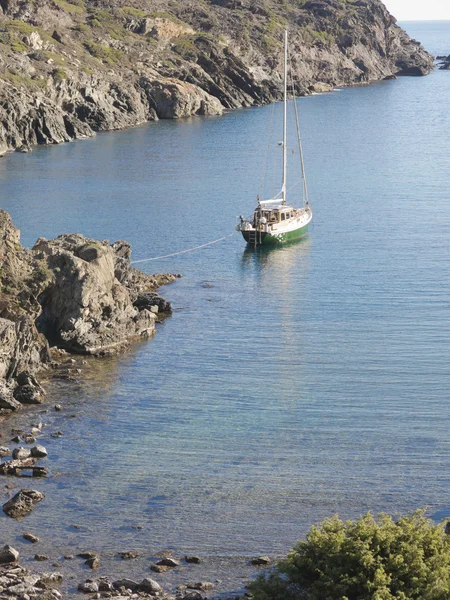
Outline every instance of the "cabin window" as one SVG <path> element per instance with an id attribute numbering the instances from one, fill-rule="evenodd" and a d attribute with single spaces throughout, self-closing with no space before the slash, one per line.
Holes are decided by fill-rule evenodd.
<path id="1" fill-rule="evenodd" d="M 286 217 L 285 213 L 281 213 L 281 219 L 282 221 L 285 220 L 285 216 Z"/>

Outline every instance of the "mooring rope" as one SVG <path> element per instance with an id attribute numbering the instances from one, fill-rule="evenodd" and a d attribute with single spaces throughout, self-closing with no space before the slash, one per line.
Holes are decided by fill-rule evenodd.
<path id="1" fill-rule="evenodd" d="M 148 262 L 167 258 L 175 256 L 186 253 L 208 246 L 219 242 L 233 236 L 236 232 L 230 234 L 209 242 L 207 243 L 190 248 L 180 251 L 165 255 L 143 259 L 133 261 L 129 264 L 134 264 Z"/>

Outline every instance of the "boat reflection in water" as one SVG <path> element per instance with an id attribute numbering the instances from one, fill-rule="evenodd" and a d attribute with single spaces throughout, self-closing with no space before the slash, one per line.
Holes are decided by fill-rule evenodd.
<path id="1" fill-rule="evenodd" d="M 277 275 L 290 273 L 297 266 L 300 273 L 309 268 L 309 255 L 312 244 L 311 238 L 307 236 L 284 244 L 282 247 L 262 245 L 255 247 L 248 245 L 244 249 L 242 257 L 242 265 L 244 269 L 254 266 L 256 270 L 262 272 L 272 268 L 274 271 L 272 275 L 277 279 Z"/>
<path id="2" fill-rule="evenodd" d="M 305 396 L 305 381 L 308 376 L 307 370 L 308 360 L 305 344 L 310 322 L 311 288 L 310 266 L 312 243 L 312 238 L 306 237 L 280 247 L 260 246 L 255 249 L 248 245 L 243 252 L 241 261 L 242 269 L 242 277 L 253 284 L 255 308 L 260 316 L 260 321 L 253 326 L 248 338 L 258 350 L 253 364 L 248 364 L 250 368 L 258 369 L 261 357 L 269 352 L 272 380 L 275 384 L 272 393 L 278 407 L 300 407 L 309 400 Z"/>

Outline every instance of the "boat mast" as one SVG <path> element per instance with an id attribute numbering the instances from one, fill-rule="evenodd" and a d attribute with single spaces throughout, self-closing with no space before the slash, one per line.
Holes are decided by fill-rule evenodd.
<path id="1" fill-rule="evenodd" d="M 284 36 L 284 103 L 283 126 L 283 168 L 282 191 L 282 204 L 286 204 L 286 190 L 287 168 L 287 79 L 288 75 L 287 71 L 288 67 L 288 50 L 287 46 L 288 42 L 288 33 L 285 29 Z"/>

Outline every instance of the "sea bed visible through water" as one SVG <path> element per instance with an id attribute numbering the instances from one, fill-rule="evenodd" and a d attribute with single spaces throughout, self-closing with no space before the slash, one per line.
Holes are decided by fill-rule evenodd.
<path id="1" fill-rule="evenodd" d="M 448 297 L 450 204 L 447 189 L 450 74 L 439 70 L 426 78 L 406 78 L 299 100 L 305 155 L 314 219 L 308 238 L 297 244 L 262 253 L 247 250 L 238 236 L 188 254 L 138 265 L 148 272 L 180 272 L 185 277 L 160 292 L 174 304 L 174 316 L 161 324 L 155 337 L 118 357 L 88 361 L 75 381 L 49 381 L 47 406 L 26 410 L 1 427 L 7 431 L 38 419 L 47 423 L 38 441 L 48 448 L 49 479 L 31 483 L 47 496 L 22 524 L 1 516 L 1 541 L 18 547 L 26 565 L 37 551 L 60 563 L 61 556 L 91 549 L 101 553 L 101 575 L 149 575 L 150 558 L 167 549 L 177 557 L 195 552 L 206 562 L 180 573 L 155 576 L 160 582 L 223 578 L 221 589 L 238 589 L 249 572 L 248 559 L 257 554 L 281 555 L 316 522 L 334 513 L 353 518 L 368 510 L 400 513 L 425 505 L 436 519 L 450 515 L 449 372 L 447 354 L 450 325 Z M 134 259 L 168 254 L 221 237 L 234 229 L 234 216 L 252 211 L 265 162 L 266 131 L 272 107 L 231 112 L 222 117 L 158 123 L 64 146 L 38 149 L 28 156 L 10 155 L 0 161 L 4 208 L 22 231 L 22 242 L 30 247 L 37 237 L 76 231 L 95 238 L 126 239 L 132 244 Z M 450 53 L 450 23 L 409 23 L 404 26 L 434 54 Z M 66 588 L 91 574 L 77 558 L 57 569 L 67 574 Z M 42 540 L 34 547 L 20 538 L 25 529 L 38 534 Z M 121 562 L 116 553 L 127 550 L 143 552 L 139 559 Z M 61 413 L 51 410 L 55 403 L 63 404 Z M 64 437 L 50 437 L 58 429 Z"/>

